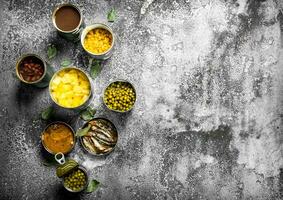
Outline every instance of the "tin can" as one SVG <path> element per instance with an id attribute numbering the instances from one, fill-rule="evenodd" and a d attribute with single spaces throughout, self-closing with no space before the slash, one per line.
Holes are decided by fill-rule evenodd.
<path id="1" fill-rule="evenodd" d="M 70 188 L 67 187 L 64 181 L 64 180 L 63 178 L 62 183 L 65 189 L 70 192 L 74 193 L 78 193 L 83 191 L 87 188 L 89 180 L 88 181 L 89 177 L 88 179 L 88 174 L 86 169 L 80 165 L 79 167 L 78 165 L 77 169 L 81 170 L 84 174 L 86 179 L 86 182 L 84 186 L 80 189 L 75 191 L 70 189 Z"/>
<path id="2" fill-rule="evenodd" d="M 112 29 L 108 26 L 104 24 L 100 23 L 95 23 L 97 24 L 90 25 L 84 28 L 81 34 L 81 44 L 83 48 L 87 53 L 89 56 L 95 59 L 104 60 L 108 59 L 113 53 L 114 46 L 115 42 L 115 37 Z M 112 42 L 110 48 L 106 51 L 102 53 L 98 54 L 93 53 L 87 50 L 84 46 L 84 41 L 86 36 L 88 32 L 96 28 L 101 28 L 106 30 L 110 32 L 112 36 Z"/>
<path id="3" fill-rule="evenodd" d="M 54 157 L 56 161 L 60 164 L 57 168 L 56 170 L 56 174 L 60 179 L 61 177 L 63 187 L 68 191 L 73 193 L 77 193 L 82 191 L 86 189 L 88 185 L 89 181 L 89 176 L 86 169 L 80 165 L 75 160 L 71 159 L 65 160 L 64 154 L 60 152 L 54 156 Z M 85 183 L 81 188 L 77 190 L 73 190 L 69 187 L 67 185 L 65 178 L 75 170 L 80 170 L 84 175 L 85 179 Z"/>
<path id="4" fill-rule="evenodd" d="M 121 113 L 125 113 L 129 112 L 133 109 L 137 99 L 137 95 L 134 85 L 130 82 L 126 80 L 120 79 L 113 81 L 108 84 L 103 91 L 103 97 L 102 97 L 104 105 L 110 110 L 116 112 Z M 133 105 L 129 110 L 123 111 L 116 110 L 109 107 L 107 105 L 105 101 L 105 94 L 106 90 L 112 83 L 116 83 L 117 82 L 121 82 L 129 84 L 133 89 L 135 94 L 135 101 Z"/>
<path id="5" fill-rule="evenodd" d="M 74 142 L 71 149 L 67 152 L 64 154 L 67 154 L 71 152 L 74 148 L 76 143 L 76 139 L 75 132 L 71 126 L 64 122 L 60 121 L 55 121 L 57 122 L 53 122 L 47 125 L 44 130 L 41 134 L 41 142 L 45 150 L 49 153 L 53 155 L 54 155 L 58 152 L 54 152 L 48 148 L 44 142 L 44 136 L 45 132 L 51 125 L 58 124 L 62 124 L 69 128 L 71 131 L 73 136 Z"/>
<path id="6" fill-rule="evenodd" d="M 60 108 L 67 109 L 75 112 L 76 113 L 77 113 L 84 109 L 88 106 L 89 106 L 93 98 L 93 87 L 92 82 L 89 76 L 82 70 L 74 66 L 70 67 L 66 67 L 59 70 L 54 74 L 50 81 L 49 86 L 49 93 L 51 98 L 56 105 Z M 53 97 L 51 93 L 52 93 L 51 84 L 55 77 L 62 71 L 67 70 L 72 70 L 70 69 L 74 69 L 79 71 L 84 74 L 87 78 L 88 81 L 90 85 L 90 91 L 86 101 L 81 105 L 77 107 L 73 107 L 69 108 L 70 107 L 65 107 L 59 104 Z"/>
<path id="7" fill-rule="evenodd" d="M 103 120 L 110 124 L 113 132 L 115 135 L 113 136 L 117 138 L 117 140 L 115 144 L 110 151 L 109 151 L 105 153 L 96 153 L 88 149 L 85 145 L 83 141 L 83 136 L 79 138 L 81 145 L 85 151 L 92 155 L 98 156 L 102 156 L 110 154 L 115 148 L 118 141 L 118 133 L 117 129 L 113 123 L 109 120 L 105 118 L 99 117 L 98 118 L 94 118 L 83 125 L 82 128 L 85 128 L 88 124 L 90 121 Z"/>
<path id="8" fill-rule="evenodd" d="M 41 88 L 47 87 L 48 86 L 52 76 L 53 76 L 54 72 L 53 68 L 38 55 L 37 54 L 29 53 L 21 56 L 18 60 L 16 64 L 16 74 L 20 81 L 21 81 L 27 84 L 35 86 Z M 29 57 L 34 57 L 41 61 L 43 64 L 44 70 L 43 74 L 39 80 L 33 82 L 29 82 L 23 79 L 24 78 L 20 75 L 19 70 L 20 66 L 24 60 L 25 59 Z"/>
<path id="9" fill-rule="evenodd" d="M 84 22 L 82 14 L 78 7 L 72 4 L 68 3 L 64 3 L 55 7 L 52 14 L 52 21 L 54 26 L 57 30 L 59 34 L 60 35 L 64 38 L 70 41 L 75 41 L 73 42 L 79 41 L 80 37 L 80 34 L 85 25 L 84 26 Z M 64 31 L 59 28 L 58 27 L 55 20 L 57 11 L 61 8 L 66 6 L 71 7 L 78 11 L 78 12 L 80 16 L 80 21 L 77 27 L 74 29 L 70 31 Z"/>

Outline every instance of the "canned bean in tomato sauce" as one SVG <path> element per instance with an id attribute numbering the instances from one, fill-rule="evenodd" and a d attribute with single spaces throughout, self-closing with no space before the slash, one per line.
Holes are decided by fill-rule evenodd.
<path id="1" fill-rule="evenodd" d="M 27 84 L 33 85 L 41 88 L 49 86 L 49 82 L 54 73 L 54 71 L 52 67 L 42 59 L 39 55 L 31 53 L 29 53 L 21 56 L 18 60 L 16 64 L 16 74 L 20 81 L 21 81 Z"/>

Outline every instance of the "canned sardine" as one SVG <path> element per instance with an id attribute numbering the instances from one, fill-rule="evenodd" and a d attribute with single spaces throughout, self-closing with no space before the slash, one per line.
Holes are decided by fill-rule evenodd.
<path id="1" fill-rule="evenodd" d="M 51 78 L 54 73 L 54 71 L 52 67 L 48 64 L 39 56 L 35 54 L 29 53 L 30 54 L 25 54 L 21 56 L 18 60 L 16 64 L 16 73 L 18 78 L 23 82 L 27 84 L 33 85 L 40 88 L 47 87 Z"/>
<path id="2" fill-rule="evenodd" d="M 79 9 L 75 5 L 67 3 L 59 5 L 55 8 L 52 15 L 52 19 L 54 27 L 55 27 L 60 35 L 68 40 L 73 41 L 78 41 L 79 39 L 80 32 L 84 25 L 82 15 Z"/>
<path id="3" fill-rule="evenodd" d="M 81 44 L 84 50 L 93 58 L 103 60 L 107 59 L 112 55 L 115 41 L 114 33 L 110 27 L 104 24 L 97 23 L 86 27 L 82 32 L 81 37 Z"/>

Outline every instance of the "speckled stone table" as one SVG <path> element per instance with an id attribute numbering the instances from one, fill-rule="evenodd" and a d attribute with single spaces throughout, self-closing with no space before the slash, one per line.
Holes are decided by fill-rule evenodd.
<path id="1" fill-rule="evenodd" d="M 87 25 L 97 22 L 102 22 L 111 26 L 116 34 L 117 42 L 113 56 L 103 64 L 103 70 L 93 82 L 95 90 L 93 104 L 97 110 L 96 116 L 103 116 L 113 121 L 119 131 L 119 140 L 115 151 L 104 157 L 94 157 L 83 151 L 78 143 L 69 157 L 75 159 L 88 169 L 90 176 L 102 182 L 99 188 L 95 193 L 74 195 L 66 192 L 55 174 L 56 167 L 43 165 L 45 154 L 40 141 L 40 134 L 49 121 L 42 121 L 39 115 L 43 109 L 52 104 L 47 88 L 39 89 L 21 84 L 15 77 L 15 61 L 23 53 L 34 52 L 46 58 L 47 45 L 51 43 L 58 47 L 58 55 L 48 62 L 58 71 L 61 62 L 65 57 L 71 59 L 74 65 L 88 71 L 84 64 L 85 56 L 80 45 L 71 43 L 59 37 L 52 25 L 51 18 L 52 8 L 62 1 L 36 0 L 1 0 L 0 26 L 1 30 L 0 67 L 0 121 L 1 125 L 0 148 L 0 200 L 34 199 L 38 200 L 77 199 L 143 199 L 205 199 L 210 200 L 263 199 L 276 200 L 283 199 L 283 128 L 282 124 L 283 110 L 283 25 L 283 0 L 123 0 L 95 0 L 71 1 L 80 7 Z M 104 88 L 112 79 L 127 79 L 135 84 L 138 94 L 138 100 L 134 109 L 128 114 L 118 114 L 107 110 L 102 104 L 101 95 Z M 57 110 L 54 119 L 69 122 L 75 129 L 78 124 L 78 118 L 71 113 Z M 114 7 L 118 14 L 118 19 L 113 23 L 107 23 L 107 12 Z"/>

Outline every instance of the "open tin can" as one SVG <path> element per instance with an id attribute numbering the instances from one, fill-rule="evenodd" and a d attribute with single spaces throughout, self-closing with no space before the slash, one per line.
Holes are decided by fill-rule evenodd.
<path id="1" fill-rule="evenodd" d="M 80 142 L 85 151 L 93 155 L 101 156 L 106 155 L 112 152 L 115 148 L 118 141 L 118 132 L 114 124 L 109 120 L 105 118 L 94 118 L 83 125 L 82 128 L 84 129 L 90 126 L 87 134 L 83 136 L 80 137 Z"/>
<path id="2" fill-rule="evenodd" d="M 97 24 L 90 25 L 84 28 L 81 34 L 81 44 L 83 48 L 88 54 L 91 57 L 95 59 L 104 60 L 108 59 L 113 53 L 114 46 L 115 42 L 115 37 L 112 29 L 108 26 L 104 24 L 100 23 L 95 23 Z M 104 52 L 100 53 L 94 53 L 85 48 L 84 42 L 87 35 L 91 30 L 95 30 L 93 29 L 104 29 L 110 33 L 112 37 L 112 41 L 109 49 Z"/>
<path id="3" fill-rule="evenodd" d="M 93 88 L 91 80 L 87 74 L 82 70 L 78 68 L 73 66 L 74 67 L 66 67 L 57 71 L 53 76 L 50 81 L 49 88 L 49 93 L 51 97 L 55 104 L 61 108 L 67 109 L 75 111 L 80 111 L 88 106 L 91 102 L 93 95 Z M 84 96 L 84 101 L 83 99 L 82 103 L 72 107 L 61 104 L 57 97 L 54 96 L 54 92 L 53 85 L 54 82 L 57 82 L 57 77 L 60 77 L 60 73 L 65 72 L 72 71 L 70 70 L 74 70 L 76 71 L 84 77 L 84 82 L 87 82 L 89 85 L 89 91 L 88 95 Z M 61 96 L 65 94 L 62 93 L 69 93 L 72 97 L 72 91 L 69 91 L 67 87 L 61 89 L 63 89 Z M 80 92 L 80 88 L 79 88 L 77 86 L 78 85 L 73 85 L 73 90 L 76 86 L 77 87 L 78 89 L 75 89 L 79 92 Z M 75 82 L 70 80 L 70 84 L 74 84 Z M 68 81 L 66 79 L 62 81 Z M 70 100 L 74 99 L 72 98 L 68 99 Z M 76 95 L 75 92 L 74 95 Z"/>
<path id="4" fill-rule="evenodd" d="M 27 54 L 23 54 L 18 60 L 16 64 L 16 74 L 20 81 L 21 81 L 27 84 L 35 86 L 41 88 L 47 87 L 48 86 L 52 76 L 53 76 L 54 72 L 53 68 L 38 55 L 33 53 L 29 53 Z M 39 79 L 35 80 L 28 81 L 22 73 L 26 73 L 28 78 L 28 73 L 32 74 L 38 72 L 38 70 L 43 70 L 43 73 L 41 74 Z M 39 67 L 34 69 L 29 66 L 36 67 L 32 65 L 38 65 Z M 27 68 L 23 65 L 27 65 L 28 64 Z"/>
<path id="5" fill-rule="evenodd" d="M 134 108 L 137 98 L 137 93 L 135 88 L 133 84 L 130 82 L 126 80 L 121 79 L 117 79 L 119 80 L 111 81 L 103 91 L 103 102 L 104 104 L 109 110 L 120 113 L 125 113 L 129 112 Z M 114 109 L 111 108 L 107 105 L 105 96 L 107 89 L 112 85 L 110 84 L 114 84 L 115 83 L 125 83 L 130 85 L 130 86 L 133 90 L 135 96 L 133 104 L 129 109 L 125 111 L 121 111 Z"/>
<path id="6" fill-rule="evenodd" d="M 57 30 L 59 34 L 60 35 L 66 39 L 70 41 L 79 41 L 80 37 L 80 33 L 84 26 L 84 23 L 82 14 L 78 7 L 72 4 L 68 3 L 64 3 L 55 7 L 52 14 L 52 21 L 54 26 Z"/>
<path id="7" fill-rule="evenodd" d="M 71 126 L 66 123 L 61 121 L 56 121 L 58 122 L 53 122 L 47 125 L 43 132 L 41 134 L 41 141 L 44 148 L 47 152 L 54 155 L 57 153 L 63 151 L 57 147 L 61 144 L 62 144 L 62 148 L 69 147 L 62 153 L 66 154 L 70 153 L 74 148 L 76 143 L 76 139 L 75 132 Z M 56 145 L 58 146 L 54 147 L 54 145 L 52 145 L 48 144 L 52 142 L 53 140 Z M 66 133 L 65 135 L 62 133 Z M 51 132 L 54 131 L 53 133 Z"/>
<path id="8" fill-rule="evenodd" d="M 65 160 L 64 154 L 59 152 L 55 156 L 55 160 L 60 164 L 57 168 L 56 171 L 56 175 L 60 178 L 62 179 L 62 183 L 65 189 L 70 192 L 75 193 L 81 192 L 87 188 L 89 180 L 87 170 L 76 162 L 75 160 L 71 159 Z"/>

